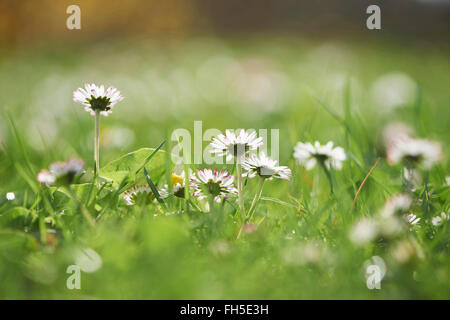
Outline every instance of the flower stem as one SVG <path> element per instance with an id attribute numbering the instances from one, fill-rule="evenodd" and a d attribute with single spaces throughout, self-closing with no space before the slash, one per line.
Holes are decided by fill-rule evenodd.
<path id="1" fill-rule="evenodd" d="M 261 197 L 264 184 L 264 183 L 266 179 L 261 177 L 257 192 L 256 193 L 254 197 L 250 208 L 248 212 L 247 218 L 245 222 L 251 220 L 251 219 L 256 208 L 256 206 L 259 201 Z"/>
<path id="2" fill-rule="evenodd" d="M 94 147 L 94 155 L 95 167 L 94 176 L 98 178 L 99 172 L 99 151 L 100 131 L 100 111 L 96 109 L 95 114 L 95 128 Z"/>
<path id="3" fill-rule="evenodd" d="M 332 196 L 334 194 L 333 183 L 332 177 L 329 169 L 328 169 L 323 161 L 320 161 L 320 163 L 328 179 L 330 187 L 330 192 Z"/>
<path id="4" fill-rule="evenodd" d="M 242 167 L 240 161 L 238 157 L 236 167 L 237 171 L 237 175 L 238 193 L 238 197 L 239 207 L 241 218 L 243 225 L 245 222 L 245 217 L 246 217 L 244 204 L 242 192 L 243 188 L 242 173 Z"/>
<path id="5" fill-rule="evenodd" d="M 241 227 L 239 231 L 236 239 L 239 239 L 241 235 L 245 225 L 247 221 L 251 220 L 252 217 L 257 204 L 259 201 L 261 197 L 264 184 L 264 183 L 266 179 L 265 178 L 261 178 L 257 192 L 256 192 L 251 205 L 250 209 L 249 209 L 247 217 L 243 220 Z"/>

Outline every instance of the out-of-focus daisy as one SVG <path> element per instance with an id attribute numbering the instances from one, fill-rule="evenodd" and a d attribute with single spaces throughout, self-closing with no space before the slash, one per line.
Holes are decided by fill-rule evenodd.
<path id="1" fill-rule="evenodd" d="M 377 110 L 385 111 L 389 111 L 412 103 L 416 95 L 417 89 L 417 85 L 411 77 L 406 74 L 398 72 L 383 75 L 374 82 L 371 88 L 371 93 L 372 99 L 378 108 Z"/>
<path id="2" fill-rule="evenodd" d="M 412 225 L 415 225 L 422 219 L 418 217 L 414 214 L 410 213 L 411 214 L 405 214 L 404 217 L 407 222 Z"/>
<path id="3" fill-rule="evenodd" d="M 406 194 L 397 194 L 388 199 L 380 213 L 381 218 L 382 217 L 390 217 L 390 216 L 403 214 L 410 208 L 412 204 L 412 197 Z"/>
<path id="4" fill-rule="evenodd" d="M 47 185 L 48 187 L 54 183 L 61 184 L 71 184 L 76 176 L 83 172 L 84 164 L 84 160 L 74 158 L 69 160 L 65 162 L 55 162 L 50 165 L 49 170 L 45 169 L 38 173 L 37 178 L 38 181 Z"/>
<path id="5" fill-rule="evenodd" d="M 314 144 L 298 142 L 294 148 L 294 157 L 300 165 L 304 165 L 307 170 L 311 170 L 318 162 L 324 164 L 328 169 L 332 167 L 339 170 L 342 168 L 342 162 L 346 160 L 346 155 L 342 147 L 337 147 L 333 148 L 333 142 L 331 141 L 324 145 L 320 145 L 320 144 L 317 140 Z"/>
<path id="6" fill-rule="evenodd" d="M 124 192 L 124 194 L 123 198 L 125 201 L 127 205 L 131 206 L 141 202 L 145 204 L 149 204 L 153 202 L 155 200 L 155 196 L 152 191 L 150 187 L 146 185 L 138 185 Z M 163 197 L 162 194 L 161 197 Z"/>
<path id="7" fill-rule="evenodd" d="M 286 166 L 278 166 L 276 160 L 273 160 L 267 157 L 263 151 L 259 155 L 253 154 L 249 157 L 244 158 L 242 165 L 246 172 L 242 175 L 251 178 L 258 176 L 265 179 L 272 180 L 274 176 L 276 178 L 289 180 L 291 174 L 291 170 Z"/>
<path id="8" fill-rule="evenodd" d="M 383 147 L 387 149 L 394 143 L 398 140 L 405 140 L 410 138 L 414 134 L 414 130 L 409 126 L 403 123 L 399 122 L 394 122 L 386 125 L 383 129 L 382 133 L 382 137 Z"/>
<path id="9" fill-rule="evenodd" d="M 255 130 L 248 134 L 243 128 L 236 137 L 236 134 L 230 130 L 226 130 L 225 135 L 221 134 L 214 138 L 213 139 L 210 145 L 213 148 L 209 151 L 216 154 L 220 156 L 226 156 L 226 160 L 229 161 L 234 157 L 239 158 L 243 156 L 248 152 L 254 150 L 263 145 L 263 137 L 257 137 Z"/>
<path id="10" fill-rule="evenodd" d="M 400 218 L 402 217 L 396 216 L 389 216 L 387 217 L 380 217 L 377 221 L 379 232 L 382 237 L 387 238 L 393 238 L 399 235 L 404 231 L 406 230 L 406 225 L 405 221 Z"/>
<path id="11" fill-rule="evenodd" d="M 219 203 L 221 202 L 222 198 L 227 198 L 228 195 L 237 193 L 237 190 L 234 186 L 234 176 L 229 174 L 227 170 L 222 171 L 207 169 L 197 170 L 196 174 L 191 175 L 190 179 L 191 183 L 190 187 L 194 189 L 193 195 L 199 200 L 212 196 L 214 200 Z"/>
<path id="12" fill-rule="evenodd" d="M 378 228 L 377 223 L 374 219 L 368 218 L 362 218 L 354 224 L 350 231 L 349 237 L 352 242 L 357 245 L 362 246 L 376 238 L 378 234 Z"/>
<path id="13" fill-rule="evenodd" d="M 419 245 L 415 240 L 411 239 L 406 239 L 398 242 L 392 249 L 390 253 L 392 257 L 396 262 L 401 263 L 407 263 L 414 259 L 418 258 L 419 259 L 423 259 L 424 255 L 422 250 Z"/>
<path id="14" fill-rule="evenodd" d="M 15 195 L 14 192 L 8 192 L 6 195 L 6 199 L 9 201 L 11 201 L 15 199 Z"/>
<path id="15" fill-rule="evenodd" d="M 445 222 L 443 221 L 449 220 L 449 215 L 448 215 L 444 212 L 442 212 L 440 216 L 436 216 L 431 219 L 431 223 L 435 226 L 439 226 L 443 224 Z"/>
<path id="16" fill-rule="evenodd" d="M 419 165 L 426 169 L 430 169 L 433 165 L 439 161 L 442 153 L 440 144 L 437 142 L 425 139 L 417 139 L 406 137 L 408 138 L 401 138 L 393 140 L 386 150 L 387 160 L 388 164 L 394 165 L 402 161 L 407 165 L 412 167 Z"/>
<path id="17" fill-rule="evenodd" d="M 73 100 L 85 106 L 85 111 L 89 112 L 93 117 L 97 111 L 104 116 L 108 116 L 108 114 L 112 113 L 112 109 L 116 103 L 124 99 L 121 95 L 119 91 L 115 88 L 111 86 L 105 90 L 104 84 L 99 86 L 93 84 L 85 84 L 85 89 L 79 88 L 73 92 Z"/>

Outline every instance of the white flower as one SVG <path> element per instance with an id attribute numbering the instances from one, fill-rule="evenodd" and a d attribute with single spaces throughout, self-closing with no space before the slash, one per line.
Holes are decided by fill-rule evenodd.
<path id="1" fill-rule="evenodd" d="M 442 212 L 440 216 L 437 216 L 433 217 L 431 221 L 434 226 L 438 226 L 442 225 L 445 220 L 449 220 L 449 216 Z"/>
<path id="2" fill-rule="evenodd" d="M 48 185 L 48 186 L 54 183 L 56 179 L 57 178 L 46 169 L 44 169 L 40 171 L 37 176 L 37 180 L 41 183 Z"/>
<path id="3" fill-rule="evenodd" d="M 49 170 L 45 169 L 41 170 L 37 176 L 37 180 L 41 183 L 43 183 L 49 186 L 56 182 L 64 184 L 71 184 L 75 176 L 80 174 L 83 172 L 84 164 L 84 160 L 74 158 L 69 160 L 65 162 L 55 162 L 50 165 Z"/>
<path id="4" fill-rule="evenodd" d="M 405 214 L 404 217 L 407 222 L 412 225 L 415 225 L 422 219 L 420 218 L 415 215 L 411 213 L 409 214 Z"/>
<path id="5" fill-rule="evenodd" d="M 346 160 L 346 155 L 343 148 L 339 147 L 333 148 L 333 142 L 329 141 L 326 145 L 321 145 L 317 140 L 313 145 L 310 143 L 306 143 L 298 142 L 294 148 L 294 157 L 300 165 L 304 165 L 308 171 L 316 165 L 318 161 L 323 162 L 328 169 L 332 167 L 339 170 L 342 168 L 342 162 Z"/>
<path id="6" fill-rule="evenodd" d="M 113 106 L 118 102 L 124 99 L 118 90 L 112 86 L 105 90 L 104 85 L 97 86 L 94 84 L 85 84 L 85 89 L 79 88 L 73 92 L 73 100 L 85 106 L 85 111 L 89 112 L 91 115 L 95 115 L 95 112 L 98 111 L 104 116 L 108 116 L 112 111 Z"/>
<path id="7" fill-rule="evenodd" d="M 350 231 L 350 239 L 354 244 L 362 246 L 371 241 L 375 239 L 378 233 L 378 229 L 376 221 L 370 218 L 362 218 L 354 225 Z"/>
<path id="8" fill-rule="evenodd" d="M 180 175 L 178 175 L 174 173 L 172 173 L 170 182 L 172 185 L 172 194 L 177 197 L 182 198 L 184 198 L 185 194 L 185 175 L 183 170 Z M 167 184 L 165 184 L 160 193 L 163 193 L 168 196 L 162 198 L 165 198 L 169 196 L 169 189 Z M 189 168 L 189 174 L 193 173 L 192 172 Z"/>
<path id="9" fill-rule="evenodd" d="M 446 176 L 445 179 L 447 187 L 448 186 L 450 186 L 450 176 Z"/>
<path id="10" fill-rule="evenodd" d="M 396 214 L 401 213 L 399 214 L 404 213 L 410 208 L 412 203 L 412 197 L 406 194 L 398 194 L 393 196 L 386 201 L 385 205 L 382 210 L 381 209 L 380 215 L 385 218 L 390 217 Z"/>
<path id="11" fill-rule="evenodd" d="M 400 217 L 396 216 L 390 216 L 388 217 L 383 217 L 381 218 L 377 221 L 379 229 L 380 234 L 385 237 L 394 237 L 398 235 L 403 231 L 404 231 L 406 226 L 405 223 Z"/>
<path id="12" fill-rule="evenodd" d="M 440 144 L 437 142 L 425 139 L 416 139 L 408 137 L 403 137 L 401 138 L 395 139 L 391 142 L 386 151 L 388 164 L 394 165 L 401 161 L 402 161 L 410 165 L 418 164 L 422 166 L 426 169 L 430 169 L 433 165 L 439 161 L 442 153 Z"/>
<path id="13" fill-rule="evenodd" d="M 411 77 L 406 74 L 398 72 L 395 72 L 383 75 L 374 82 L 371 87 L 371 96 L 376 105 L 378 111 L 387 111 L 410 104 L 416 96 L 417 89 L 417 85 Z"/>
<path id="14" fill-rule="evenodd" d="M 291 174 L 291 170 L 286 166 L 278 166 L 276 160 L 273 160 L 267 157 L 264 152 L 260 152 L 259 157 L 255 154 L 253 154 L 249 157 L 245 157 L 241 167 L 248 171 L 244 173 L 243 176 L 247 176 L 251 179 L 257 175 L 270 180 L 274 177 L 276 178 L 289 180 Z"/>
<path id="15" fill-rule="evenodd" d="M 399 122 L 392 122 L 394 123 L 390 123 L 384 127 L 382 133 L 382 137 L 384 145 L 385 148 L 389 148 L 390 145 L 394 143 L 398 140 L 404 140 L 408 139 L 414 134 L 414 130 L 409 126 L 403 123 Z"/>
<path id="16" fill-rule="evenodd" d="M 219 172 L 216 168 L 213 172 L 211 169 L 205 169 L 201 170 L 197 170 L 196 175 L 191 175 L 190 179 L 191 183 L 190 187 L 194 189 L 193 195 L 200 200 L 207 198 L 210 194 L 214 199 L 214 201 L 220 203 L 222 198 L 226 198 L 228 194 L 232 194 L 237 193 L 237 189 L 234 186 L 234 176 L 229 174 L 227 170 L 221 171 Z"/>
<path id="17" fill-rule="evenodd" d="M 11 201 L 15 199 L 15 195 L 14 192 L 8 192 L 6 195 L 6 199 L 9 201 Z"/>
<path id="18" fill-rule="evenodd" d="M 213 149 L 209 152 L 222 156 L 225 155 L 228 162 L 234 157 L 238 157 L 239 158 L 246 154 L 249 151 L 255 150 L 259 147 L 263 145 L 263 137 L 256 137 L 256 132 L 247 133 L 243 128 L 237 137 L 235 133 L 230 130 L 226 130 L 226 135 L 221 134 L 214 138 L 213 139 L 210 145 Z"/>
<path id="19" fill-rule="evenodd" d="M 417 242 L 411 239 L 406 240 L 402 240 L 398 242 L 394 248 L 392 248 L 391 255 L 393 259 L 400 263 L 406 263 L 410 261 L 415 258 L 423 259 L 424 255 L 422 251 Z"/>
<path id="20" fill-rule="evenodd" d="M 146 185 L 137 185 L 132 188 L 124 192 L 124 194 L 123 198 L 128 206 L 130 206 L 134 205 L 142 200 L 145 204 L 147 204 L 151 203 L 155 200 L 155 196 L 152 191 L 150 187 Z M 162 198 L 164 196 L 160 194 Z"/>

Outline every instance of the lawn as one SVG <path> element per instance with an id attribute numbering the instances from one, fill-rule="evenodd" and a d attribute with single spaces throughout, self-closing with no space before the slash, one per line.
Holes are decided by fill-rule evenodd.
<path id="1" fill-rule="evenodd" d="M 83 46 L 39 47 L 3 53 L 0 57 L 0 298 L 39 299 L 444 299 L 450 298 L 449 246 L 450 182 L 448 144 L 450 140 L 449 119 L 450 50 L 388 42 L 323 42 L 269 37 L 265 38 L 233 39 L 201 38 L 168 42 L 105 42 Z M 237 177 L 237 165 L 194 163 L 195 146 L 202 152 L 212 142 L 210 132 L 241 129 L 267 130 L 266 150 L 291 170 L 290 179 L 265 179 L 260 199 L 256 196 L 262 177 L 243 178 L 242 209 L 235 191 L 216 203 L 207 197 L 199 201 L 189 188 L 178 197 L 171 182 L 183 173 L 206 168 L 227 169 Z M 94 118 L 84 111 L 82 105 L 72 100 L 73 91 L 87 83 L 114 85 L 124 97 L 100 123 L 100 170 L 97 178 L 94 171 Z M 384 145 L 387 125 L 400 122 L 409 127 L 411 139 L 425 143 L 437 142 L 443 152 L 430 165 L 422 165 L 422 155 L 411 162 L 393 161 Z M 321 165 L 321 159 L 309 170 L 293 156 L 298 141 L 325 144 L 329 141 L 346 152 L 342 167 Z M 84 171 L 69 182 L 39 183 L 36 175 L 56 161 L 65 161 L 75 157 L 84 160 Z M 192 159 L 176 167 L 170 154 L 180 146 L 174 138 L 179 132 L 191 133 Z M 401 193 L 409 204 L 393 213 L 392 221 L 381 218 Z M 381 289 L 369 289 L 370 264 L 382 270 Z M 70 288 L 73 272 L 67 269 L 72 265 L 81 267 L 79 288 Z M 128 205 L 123 196 L 136 185 L 146 186 Z M 212 189 L 207 187 L 197 189 L 206 195 Z M 415 214 L 414 224 L 404 218 Z M 163 197 L 166 184 L 169 195 Z M 194 131 L 200 124 L 202 133 Z"/>

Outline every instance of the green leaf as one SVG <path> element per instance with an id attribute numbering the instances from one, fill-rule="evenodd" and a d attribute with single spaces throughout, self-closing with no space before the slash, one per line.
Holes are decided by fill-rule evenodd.
<path id="1" fill-rule="evenodd" d="M 159 150 L 152 148 L 143 148 L 127 154 L 109 163 L 101 169 L 100 173 L 101 177 L 112 181 L 113 187 L 117 188 L 122 181 L 127 177 L 132 181 L 136 180 L 137 172 L 145 165 L 154 177 L 161 175 L 164 170 L 165 151 Z"/>

